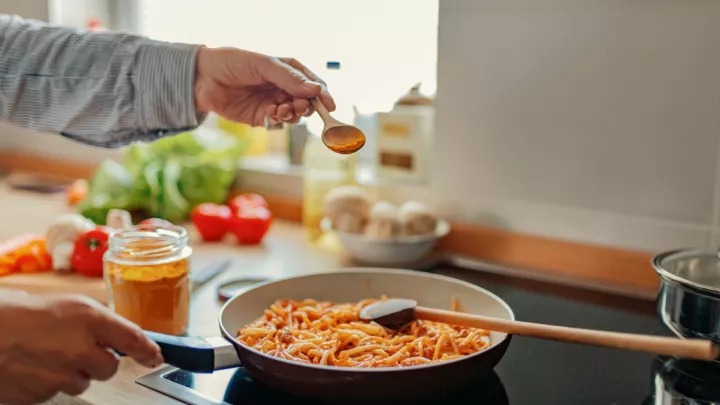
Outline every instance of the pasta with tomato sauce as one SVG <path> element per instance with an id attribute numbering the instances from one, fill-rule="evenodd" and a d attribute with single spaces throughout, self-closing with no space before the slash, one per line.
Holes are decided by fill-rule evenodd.
<path id="1" fill-rule="evenodd" d="M 344 367 L 403 367 L 427 364 L 449 360 L 475 353 L 490 346 L 489 332 L 481 329 L 420 320 L 414 320 L 397 331 L 390 330 L 376 323 L 360 320 L 360 311 L 366 306 L 379 300 L 369 299 L 354 303 L 337 304 L 307 299 L 302 301 L 278 300 L 264 311 L 264 315 L 238 331 L 237 340 L 242 344 L 264 353 L 289 360 L 313 364 Z M 457 306 L 457 301 L 453 299 L 453 311 Z"/>

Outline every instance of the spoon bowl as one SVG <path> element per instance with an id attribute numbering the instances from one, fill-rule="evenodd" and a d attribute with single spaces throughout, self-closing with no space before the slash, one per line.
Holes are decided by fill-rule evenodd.
<path id="1" fill-rule="evenodd" d="M 321 138 L 323 143 L 332 151 L 339 154 L 351 154 L 357 152 L 365 145 L 366 137 L 362 131 L 354 126 L 343 123 L 332 117 L 323 103 L 319 99 L 315 98 L 311 100 L 313 106 L 323 120 L 324 126 Z"/>
<path id="2" fill-rule="evenodd" d="M 324 144 L 332 151 L 341 154 L 351 154 L 360 150 L 364 145 L 366 141 L 365 135 L 356 127 L 348 125 L 337 125 L 332 127 L 324 129 L 321 138 Z"/>

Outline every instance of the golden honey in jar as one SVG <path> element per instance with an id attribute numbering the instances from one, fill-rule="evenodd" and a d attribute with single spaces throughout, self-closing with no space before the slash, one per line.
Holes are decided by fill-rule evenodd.
<path id="1" fill-rule="evenodd" d="M 188 246 L 187 230 L 178 226 L 164 226 L 140 225 L 130 228 L 117 231 L 110 236 L 109 248 L 104 257 L 104 275 L 108 288 L 110 308 L 118 314 L 135 323 L 144 330 L 174 335 L 182 335 L 187 332 L 189 317 L 190 285 L 189 277 L 189 259 L 193 250 Z"/>

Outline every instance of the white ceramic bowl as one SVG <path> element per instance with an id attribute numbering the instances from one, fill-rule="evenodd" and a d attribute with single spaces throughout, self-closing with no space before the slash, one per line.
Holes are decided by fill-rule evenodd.
<path id="1" fill-rule="evenodd" d="M 361 234 L 349 233 L 332 230 L 337 236 L 347 253 L 356 261 L 363 264 L 386 266 L 408 264 L 416 262 L 425 257 L 435 246 L 438 240 L 447 235 L 451 228 L 447 221 L 439 219 L 434 234 L 420 236 L 402 237 L 390 240 L 371 238 Z M 330 228 L 328 219 L 324 223 L 326 229 Z"/>

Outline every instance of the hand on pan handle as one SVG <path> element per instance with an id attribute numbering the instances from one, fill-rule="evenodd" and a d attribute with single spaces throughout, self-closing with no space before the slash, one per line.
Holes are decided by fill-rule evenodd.
<path id="1" fill-rule="evenodd" d="M 32 404 L 48 400 L 60 391 L 70 395 L 78 395 L 88 388 L 90 380 L 107 380 L 115 374 L 118 366 L 118 358 L 111 350 L 121 351 L 147 367 L 159 366 L 163 361 L 159 347 L 145 336 L 137 326 L 116 315 L 95 301 L 81 296 L 36 296 L 14 291 L 0 290 L 0 403 L 8 405 Z"/>
<path id="2" fill-rule="evenodd" d="M 239 367 L 241 363 L 234 345 L 224 338 L 220 337 L 205 338 L 201 337 L 180 337 L 148 331 L 144 331 L 145 335 L 159 345 L 165 362 L 172 366 L 195 373 L 211 373 L 218 370 Z"/>

